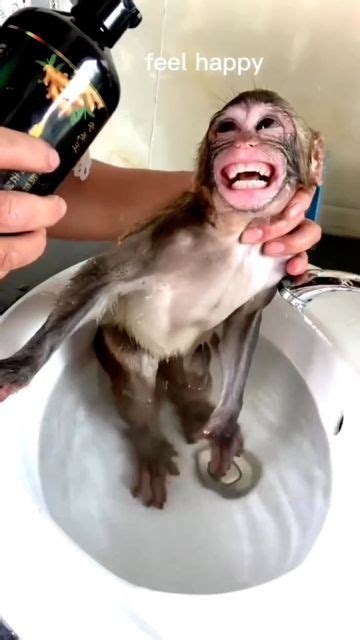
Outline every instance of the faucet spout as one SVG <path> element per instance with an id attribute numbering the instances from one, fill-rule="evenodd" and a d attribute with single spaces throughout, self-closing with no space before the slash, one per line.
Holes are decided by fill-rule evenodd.
<path id="1" fill-rule="evenodd" d="M 301 311 L 303 311 L 309 302 L 322 293 L 326 293 L 338 291 L 347 291 L 360 293 L 360 275 L 334 270 L 325 270 L 318 268 L 312 268 L 302 275 L 294 279 L 286 278 L 282 280 L 278 286 L 279 293 L 289 303 Z"/>

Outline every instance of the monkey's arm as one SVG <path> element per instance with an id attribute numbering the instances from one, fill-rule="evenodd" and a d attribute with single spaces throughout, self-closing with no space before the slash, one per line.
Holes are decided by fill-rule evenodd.
<path id="1" fill-rule="evenodd" d="M 238 423 L 238 417 L 242 407 L 245 387 L 251 363 L 258 338 L 263 308 L 269 303 L 275 292 L 275 288 L 261 293 L 253 300 L 236 311 L 224 322 L 223 333 L 219 346 L 219 350 L 223 373 L 222 389 L 220 399 L 208 422 L 201 431 L 201 435 L 209 440 L 211 445 L 211 454 L 210 471 L 214 477 L 220 478 L 229 470 L 233 457 L 241 453 L 243 446 L 243 440 Z"/>
<path id="2" fill-rule="evenodd" d="M 96 257 L 85 264 L 60 294 L 54 309 L 45 322 L 29 341 L 13 355 L 0 361 L 0 401 L 5 400 L 7 396 L 28 384 L 62 342 L 91 310 L 95 318 L 100 316 L 114 299 L 146 284 L 146 276 L 144 272 L 146 262 L 145 233 L 141 232 L 136 236 L 129 237 L 125 242 L 110 253 Z"/>

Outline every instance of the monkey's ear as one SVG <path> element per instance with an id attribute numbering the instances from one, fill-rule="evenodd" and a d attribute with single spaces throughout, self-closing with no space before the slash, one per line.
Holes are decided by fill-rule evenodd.
<path id="1" fill-rule="evenodd" d="M 318 186 L 322 185 L 323 181 L 323 174 L 325 154 L 325 146 L 324 139 L 320 133 L 314 131 L 313 136 L 311 148 L 311 153 L 309 171 L 309 180 L 311 184 Z"/>

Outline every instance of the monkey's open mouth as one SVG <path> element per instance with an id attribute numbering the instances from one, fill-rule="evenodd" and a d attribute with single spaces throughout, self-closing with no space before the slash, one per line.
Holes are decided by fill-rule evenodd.
<path id="1" fill-rule="evenodd" d="M 221 174 L 227 183 L 226 186 L 231 189 L 265 189 L 269 184 L 274 171 L 272 166 L 266 163 L 260 162 L 256 163 L 234 163 L 226 166 L 222 169 Z"/>
<path id="2" fill-rule="evenodd" d="M 217 155 L 214 162 L 214 174 L 216 186 L 219 193 L 228 204 L 239 211 L 257 211 L 262 210 L 277 197 L 284 185 L 287 165 L 284 155 L 279 153 L 275 153 L 271 150 L 255 148 L 231 148 Z"/>

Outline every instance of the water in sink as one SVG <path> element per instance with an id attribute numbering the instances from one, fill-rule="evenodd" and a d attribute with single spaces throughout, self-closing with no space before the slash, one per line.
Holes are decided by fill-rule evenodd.
<path id="1" fill-rule="evenodd" d="M 96 560 L 119 577 L 135 584 L 158 590 L 187 593 L 216 593 L 242 589 L 273 579 L 294 568 L 303 560 L 316 540 L 327 513 L 330 496 L 330 466 L 328 445 L 314 401 L 305 383 L 290 362 L 270 343 L 261 338 L 252 367 L 241 420 L 247 448 L 260 463 L 263 472 L 257 486 L 244 497 L 228 500 L 200 483 L 196 470 L 195 453 L 200 445 L 191 446 L 184 443 L 170 408 L 163 412 L 169 438 L 174 442 L 179 453 L 180 477 L 171 479 L 167 506 L 163 511 L 145 508 L 131 497 L 129 490 L 132 480 L 132 456 L 119 424 L 107 379 L 89 349 L 76 364 L 66 367 L 49 400 L 42 426 L 40 460 L 40 472 L 44 497 L 51 516 L 74 541 Z"/>

